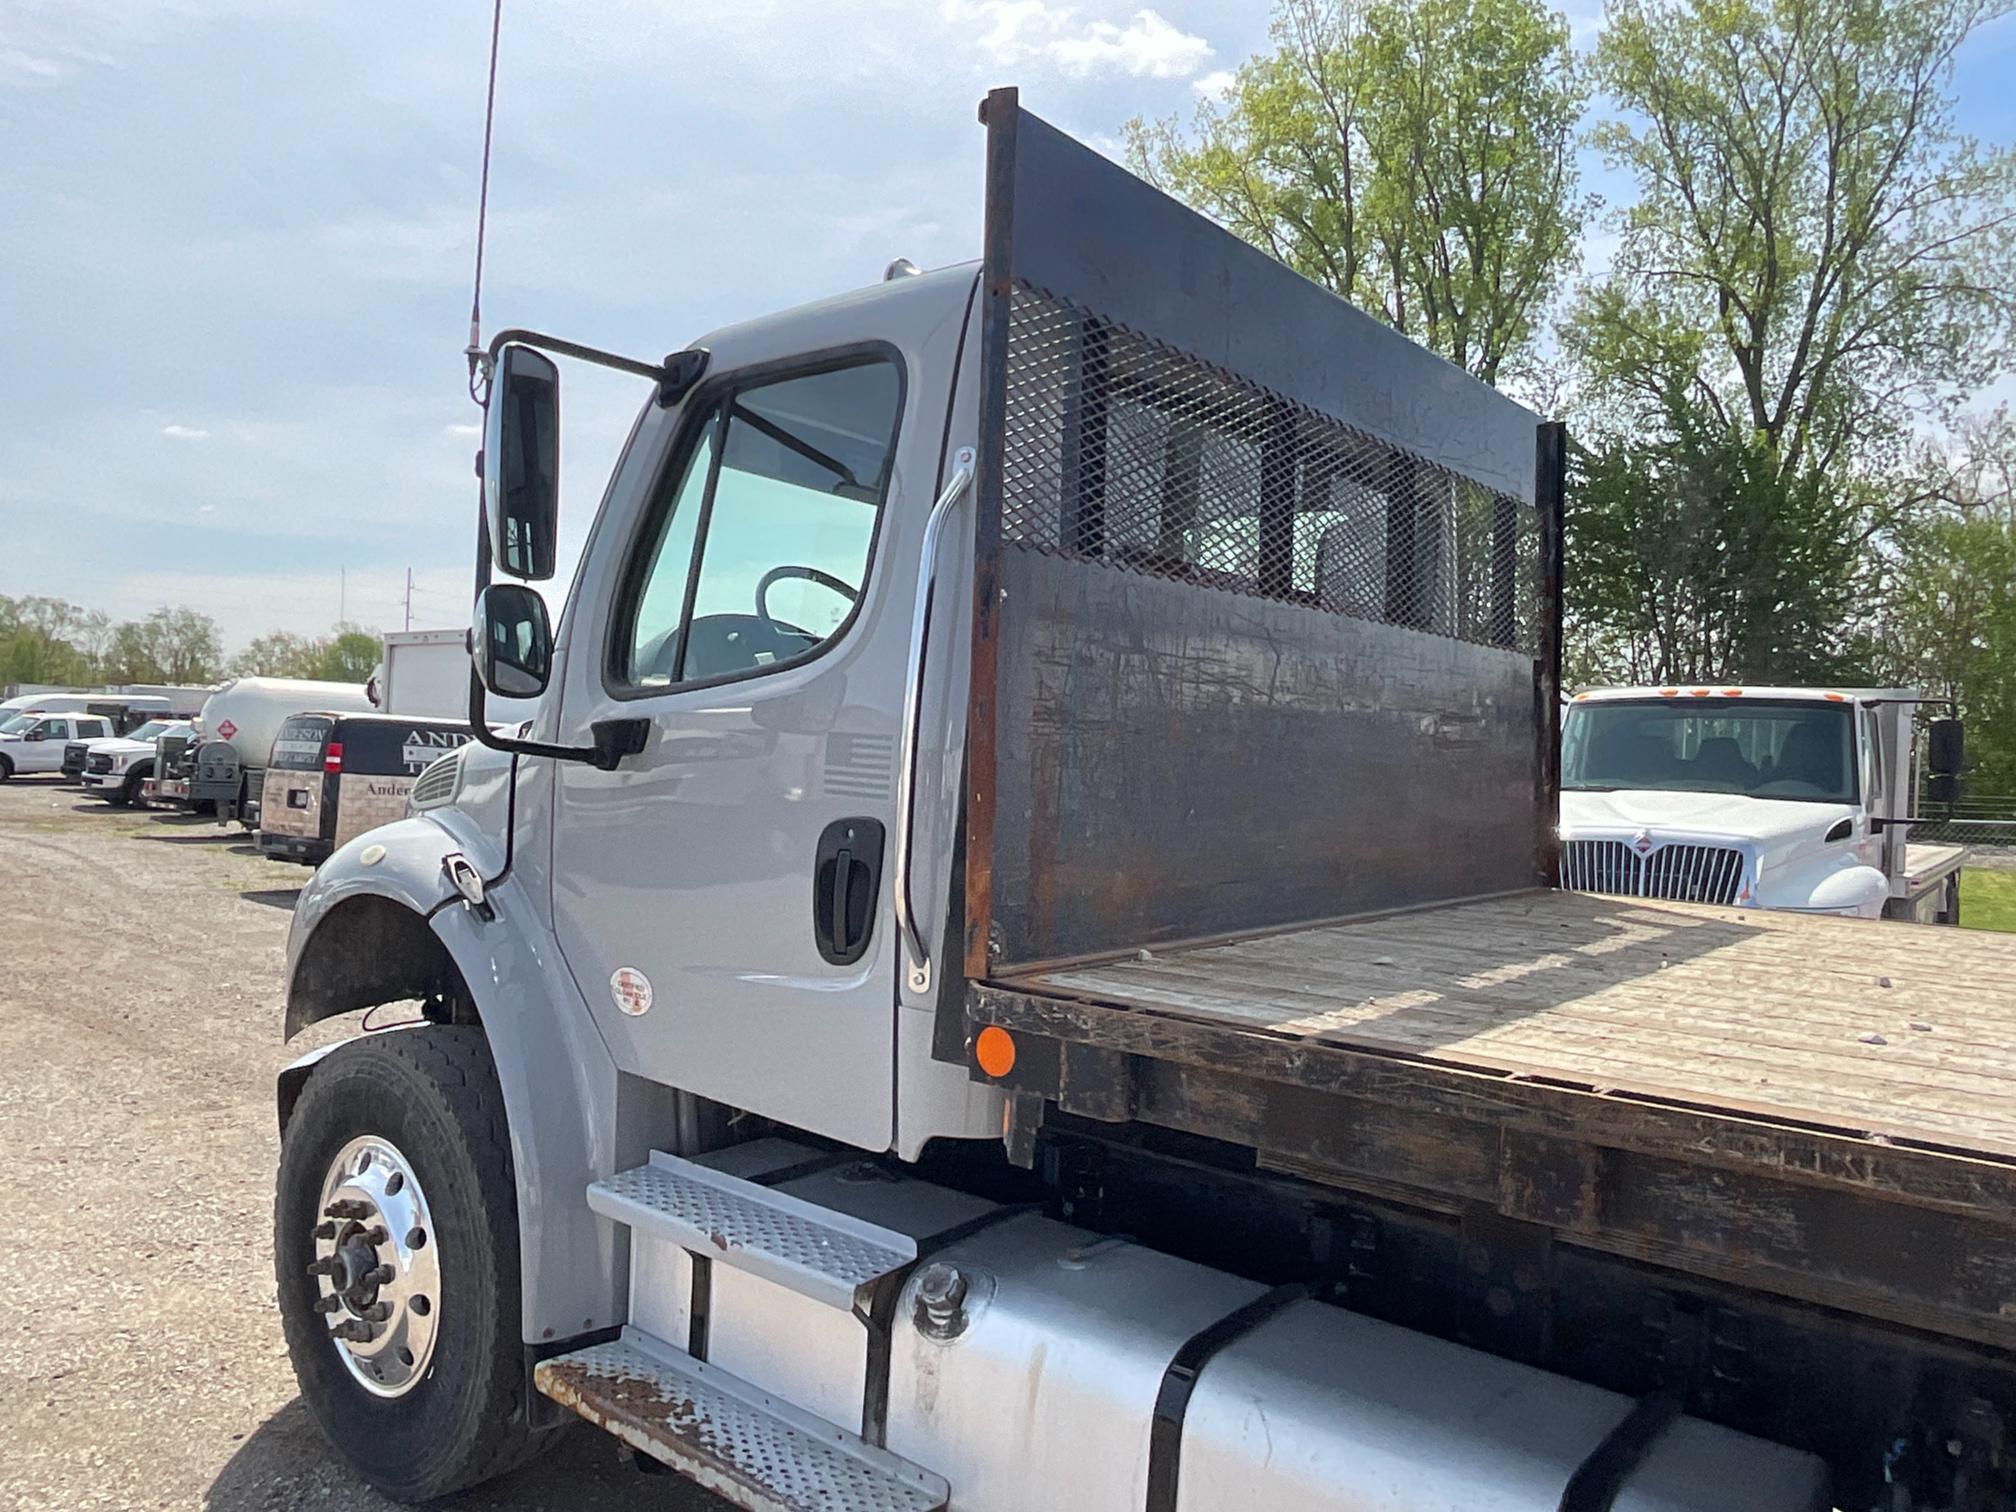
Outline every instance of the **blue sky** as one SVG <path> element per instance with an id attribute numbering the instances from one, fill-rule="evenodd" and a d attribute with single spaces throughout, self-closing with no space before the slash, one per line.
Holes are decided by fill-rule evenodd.
<path id="1" fill-rule="evenodd" d="M 470 575 L 476 411 L 465 395 L 464 368 L 488 0 L 313 5 L 282 0 L 0 0 L 0 593 L 51 593 L 127 618 L 172 601 L 212 613 L 234 647 L 268 628 L 323 632 L 337 619 L 341 579 L 351 619 L 397 629 L 406 568 L 414 568 L 416 626 L 462 624 Z M 642 0 L 506 0 L 485 299 L 486 328 L 522 323 L 642 355 L 663 354 L 713 326 L 871 281 L 898 254 L 930 266 L 978 253 L 981 137 L 973 106 L 990 85 L 1014 82 L 1037 112 L 1109 150 L 1128 116 L 1189 111 L 1201 85 L 1266 43 L 1267 5 L 1135 0 L 756 0 L 721 8 Z M 565 375 L 567 541 L 578 542 L 640 395 L 626 379 L 575 367 Z M 2007 89 L 2016 24 L 2006 17 L 1971 43 L 1959 85 L 1964 124 L 1990 142 L 2016 140 L 2016 108 Z M 1585 37 L 1597 8 L 1580 0 L 1568 12 Z"/>

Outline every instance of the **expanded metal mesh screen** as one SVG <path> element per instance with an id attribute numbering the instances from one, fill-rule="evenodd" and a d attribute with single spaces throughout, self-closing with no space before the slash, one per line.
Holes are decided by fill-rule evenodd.
<path id="1" fill-rule="evenodd" d="M 1002 537 L 1010 543 L 1218 589 L 1282 600 L 1482 644 L 1537 651 L 1540 640 L 1541 545 L 1535 509 L 1077 307 L 1018 286 L 1009 320 Z"/>

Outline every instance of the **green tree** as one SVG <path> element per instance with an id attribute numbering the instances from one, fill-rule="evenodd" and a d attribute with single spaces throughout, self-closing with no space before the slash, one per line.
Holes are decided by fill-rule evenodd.
<path id="1" fill-rule="evenodd" d="M 350 683 L 363 683 L 369 678 L 380 661 L 382 650 L 379 635 L 353 626 L 345 626 L 331 639 L 321 644 L 312 675 L 323 680 Z"/>
<path id="2" fill-rule="evenodd" d="M 254 639 L 231 661 L 231 670 L 235 675 L 291 678 L 312 678 L 319 675 L 319 661 L 326 642 L 284 631 L 275 631 Z"/>
<path id="3" fill-rule="evenodd" d="M 1607 159 L 1633 176 L 1637 199 L 1616 218 L 1621 240 L 1607 277 L 1588 293 L 1563 334 L 1583 370 L 1585 403 L 1599 421 L 1671 433 L 1678 403 L 1761 445 L 1783 477 L 1886 478 L 1863 497 L 1888 520 L 1924 499 L 1918 484 L 1899 476 L 1915 421 L 1971 393 L 2007 359 L 2016 322 L 2016 157 L 1982 149 L 1956 130 L 1949 90 L 1958 47 L 1998 6 L 1991 0 L 1616 0 L 1595 54 L 1600 82 L 1622 112 L 1593 133 Z"/>
<path id="4" fill-rule="evenodd" d="M 106 617 L 59 599 L 32 595 L 15 598 L 0 596 L 0 686 L 17 683 L 82 684 L 92 680 L 96 670 L 91 648 L 102 636 Z"/>
<path id="5" fill-rule="evenodd" d="M 1883 628 L 1887 678 L 1954 700 L 1969 730 L 1968 789 L 1979 796 L 2016 795 L 2016 430 L 2003 415 L 1962 428 L 1960 453 L 1950 459 L 1954 486 L 1942 509 L 1900 532 L 1893 546 L 1893 584 Z"/>
<path id="6" fill-rule="evenodd" d="M 214 619 L 188 608 L 162 606 L 142 620 L 124 622 L 111 629 L 99 674 L 108 683 L 158 682 L 196 685 L 214 680 L 222 663 L 222 638 Z"/>
<path id="7" fill-rule="evenodd" d="M 1856 676 L 1868 653 L 1861 619 L 1870 578 L 1856 523 L 1858 502 L 1817 475 L 1787 479 L 1766 445 L 1689 414 L 1682 405 L 1674 434 L 1655 440 L 1609 440 L 1574 453 L 1566 521 L 1567 675 L 1571 683 L 1825 682 Z"/>
<path id="8" fill-rule="evenodd" d="M 1518 373 L 1530 362 L 1537 322 L 1572 266 L 1587 203 L 1578 196 L 1572 140 L 1586 97 L 1564 20 L 1534 0 L 1284 0 L 1272 26 L 1275 49 L 1241 66 L 1224 102 L 1205 102 L 1188 131 L 1173 119 L 1127 124 L 1128 155 L 1135 170 L 1335 292 L 1383 315 L 1390 324 L 1490 383 Z"/>

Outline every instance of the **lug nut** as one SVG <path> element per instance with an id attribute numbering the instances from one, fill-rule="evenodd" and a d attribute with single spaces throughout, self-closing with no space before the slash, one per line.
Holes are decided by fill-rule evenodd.
<path id="1" fill-rule="evenodd" d="M 374 1210 L 370 1203 L 357 1199 L 339 1199 L 328 1206 L 325 1210 L 326 1217 L 341 1220 L 361 1220 L 371 1216 Z"/>
<path id="2" fill-rule="evenodd" d="M 363 1231 L 361 1237 L 365 1243 L 375 1248 L 384 1244 L 388 1236 L 386 1230 L 381 1226 L 375 1225 Z"/>
<path id="3" fill-rule="evenodd" d="M 331 1256 L 316 1259 L 308 1264 L 306 1268 L 307 1273 L 312 1276 L 336 1276 L 342 1272 L 343 1264 L 339 1258 Z"/>
<path id="4" fill-rule="evenodd" d="M 395 1268 L 389 1264 L 381 1264 L 368 1271 L 360 1278 L 364 1284 L 376 1286 L 385 1286 L 396 1278 Z"/>
<path id="5" fill-rule="evenodd" d="M 336 1312 L 341 1307 L 341 1299 L 334 1294 L 320 1297 L 313 1303 L 313 1311 L 319 1314 L 328 1314 Z"/>
<path id="6" fill-rule="evenodd" d="M 383 1323 L 391 1317 L 392 1310 L 390 1302 L 379 1301 L 362 1310 L 359 1316 L 365 1321 L 371 1323 Z"/>
<path id="7" fill-rule="evenodd" d="M 359 1320 L 347 1320 L 330 1331 L 332 1337 L 344 1342 L 361 1343 L 369 1342 L 374 1336 L 375 1332 L 371 1326 Z"/>
<path id="8" fill-rule="evenodd" d="M 318 1240 L 333 1240 L 337 1232 L 337 1225 L 332 1221 L 325 1221 L 314 1228 L 313 1237 Z"/>

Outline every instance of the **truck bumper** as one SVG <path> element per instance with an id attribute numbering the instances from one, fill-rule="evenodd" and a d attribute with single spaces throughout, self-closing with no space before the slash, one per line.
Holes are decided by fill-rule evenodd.
<path id="1" fill-rule="evenodd" d="M 298 863 L 313 867 L 321 865 L 334 851 L 333 843 L 318 837 L 307 837 L 282 834 L 261 830 L 256 838 L 260 852 L 273 859 Z"/>

